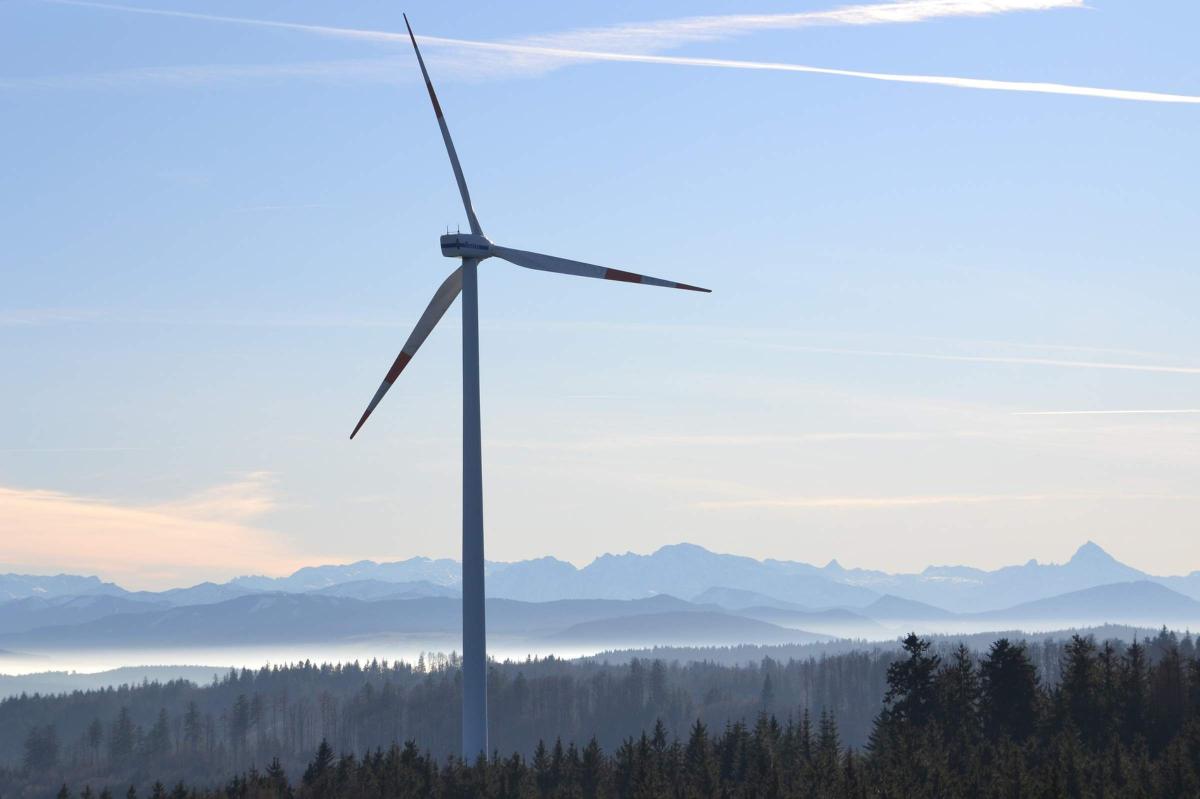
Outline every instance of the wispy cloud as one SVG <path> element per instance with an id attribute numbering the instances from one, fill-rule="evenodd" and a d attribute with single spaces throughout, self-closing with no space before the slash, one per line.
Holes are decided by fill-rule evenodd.
<path id="1" fill-rule="evenodd" d="M 273 491 L 273 476 L 270 472 L 260 471 L 247 474 L 237 481 L 209 488 L 183 499 L 154 507 L 161 511 L 190 518 L 239 523 L 247 523 L 277 508 L 277 500 Z"/>
<path id="2" fill-rule="evenodd" d="M 530 36 L 504 43 L 538 49 L 527 52 L 531 56 L 542 56 L 548 59 L 591 60 L 590 51 L 631 54 L 656 53 L 696 43 L 717 41 L 772 30 L 788 30 L 819 26 L 866 26 L 916 23 L 945 18 L 990 16 L 1009 13 L 1085 7 L 1082 0 L 902 0 L 895 2 L 849 5 L 829 10 L 771 14 L 744 14 L 700 16 L 586 28 L 557 33 Z M 557 66 L 552 60 L 544 66 Z"/>
<path id="3" fill-rule="evenodd" d="M 30 309 L 17 311 L 0 311 L 0 327 L 16 327 L 40 325 L 85 323 L 104 324 L 184 326 L 291 328 L 408 328 L 412 325 L 411 319 L 379 318 L 333 314 L 300 314 L 296 313 L 258 314 L 238 317 L 198 314 L 178 309 L 143 309 L 94 311 L 46 309 Z M 447 319 L 442 326 L 454 326 L 457 322 L 453 319 Z"/>
<path id="4" fill-rule="evenodd" d="M 97 88 L 107 89 L 161 86 L 182 88 L 216 83 L 253 81 L 268 82 L 300 79 L 336 83 L 399 83 L 408 79 L 408 74 L 399 58 L 372 58 L 266 64 L 239 64 L 145 67 L 90 73 L 12 78 L 0 78 L 0 90 Z"/>
<path id="5" fill-rule="evenodd" d="M 0 539 L 5 542 L 0 558 L 6 569 L 95 573 L 130 587 L 166 587 L 242 573 L 282 572 L 295 564 L 278 535 L 257 525 L 258 520 L 277 505 L 270 474 L 256 473 L 177 501 L 152 504 L 133 504 L 46 490 L 0 487 Z"/>
<path id="6" fill-rule="evenodd" d="M 1190 496 L 1151 494 L 1031 493 L 922 495 L 870 497 L 847 496 L 803 497 L 781 497 L 697 502 L 695 507 L 705 509 L 863 509 L 957 505 L 969 505 L 995 503 L 1103 500 L 1119 499 L 1126 500 L 1195 500 Z"/>
<path id="7" fill-rule="evenodd" d="M 1015 412 L 1011 415 L 1020 416 L 1092 416 L 1099 415 L 1103 416 L 1120 415 L 1181 415 L 1200 414 L 1200 409 L 1126 409 L 1122 410 L 1060 410 Z"/>
<path id="8" fill-rule="evenodd" d="M 127 447 L 115 446 L 113 447 L 26 447 L 0 448 L 0 453 L 7 454 L 71 454 L 149 451 L 149 447 Z"/>
<path id="9" fill-rule="evenodd" d="M 332 205 L 315 203 L 299 204 L 261 205 L 233 209 L 232 213 L 256 213 L 286 211 L 301 210 L 330 209 L 336 207 Z"/>
<path id="10" fill-rule="evenodd" d="M 635 449 L 692 447 L 699 448 L 754 448 L 863 441 L 913 441 L 958 434 L 952 433 L 870 431 L 846 432 L 831 431 L 794 434 L 742 434 L 605 436 L 574 441 L 490 439 L 485 442 L 489 448 L 540 451 L 593 452 Z"/>
<path id="11" fill-rule="evenodd" d="M 88 0 L 41 0 L 46 4 L 72 6 L 156 16 L 289 30 L 337 38 L 343 38 L 382 42 L 396 41 L 401 42 L 407 41 L 407 34 L 395 32 L 349 28 L 220 15 L 101 2 L 92 2 Z"/>
<path id="12" fill-rule="evenodd" d="M 655 53 L 694 43 L 716 41 L 768 30 L 782 30 L 818 26 L 865 26 L 887 24 L 908 24 L 944 18 L 989 16 L 1009 13 L 1085 7 L 1082 0 L 902 0 L 895 2 L 850 5 L 830 10 L 772 14 L 744 14 L 699 16 L 586 28 L 519 38 L 495 46 L 525 46 L 527 56 L 540 56 L 547 61 L 538 65 L 527 60 L 520 66 L 524 69 L 539 67 L 547 69 L 562 65 L 554 61 L 581 60 L 573 51 L 610 50 L 619 53 Z M 81 0 L 43 0 L 49 3 L 159 16 L 290 30 L 329 37 L 379 42 L 407 42 L 406 32 L 362 29 L 240 17 Z M 417 36 L 423 42 L 460 42 L 431 36 Z"/>
<path id="13" fill-rule="evenodd" d="M 595 27 L 524 37 L 501 42 L 486 42 L 418 36 L 419 41 L 434 48 L 428 55 L 440 77 L 499 78 L 540 75 L 566 66 L 625 56 L 656 54 L 693 43 L 718 41 L 766 30 L 782 30 L 816 26 L 851 26 L 916 23 L 940 18 L 975 17 L 1017 12 L 1083 7 L 1082 0 L 904 0 L 897 2 L 851 5 L 831 10 L 776 14 L 700 16 Z M 89 74 L 0 80 L 0 89 L 141 86 L 156 84 L 180 86 L 237 80 L 274 80 L 296 78 L 335 81 L 394 82 L 414 79 L 410 64 L 385 58 L 264 65 L 224 65 L 141 68 Z M 249 18 L 81 0 L 43 0 L 53 4 L 223 24 L 242 25 L 387 45 L 407 42 L 407 33 Z"/>
<path id="14" fill-rule="evenodd" d="M 27 308 L 25 309 L 0 309 L 0 327 L 22 327 L 39 325 L 97 321 L 102 318 L 102 314 L 97 311 L 82 309 L 56 308 Z"/>
<path id="15" fill-rule="evenodd" d="M 1200 366 L 1125 363 L 1011 356 L 965 355 L 875 350 L 785 345 L 777 345 L 779 349 L 796 352 L 892 358 L 915 359 L 955 362 L 1043 366 L 1069 368 L 1134 371 L 1158 373 L 1191 374 L 1200 374 Z"/>
<path id="16" fill-rule="evenodd" d="M 1026 342 L 1014 340 L 977 339 L 969 338 L 919 335 L 911 337 L 915 340 L 953 344 L 957 346 L 976 346 L 980 345 L 1013 349 L 1055 351 L 1112 355 L 1150 359 L 1163 359 L 1171 357 L 1161 352 L 1154 352 L 1136 349 L 1105 346 L 1039 342 Z"/>
<path id="17" fill-rule="evenodd" d="M 810 26 L 908 24 L 937 19 L 1084 7 L 1081 0 L 910 0 L 899 2 L 854 5 L 830 10 L 784 14 L 707 16 L 589 28 L 499 42 L 490 42 L 420 35 L 421 42 L 442 49 L 432 56 L 447 73 L 478 77 L 506 77 L 544 73 L 570 64 L 607 61 L 746 70 L 791 72 L 980 90 L 1035 93 L 1159 103 L 1200 103 L 1200 96 L 1043 82 L 1011 81 L 969 77 L 872 72 L 787 63 L 658 55 L 663 51 L 690 44 L 720 40 L 764 30 L 796 29 Z M 391 81 L 404 74 L 384 59 L 275 65 L 154 68 L 94 76 L 9 79 L 0 85 L 9 88 L 33 85 L 77 85 L 90 82 L 109 85 L 123 81 L 183 83 L 236 78 L 314 77 L 323 79 Z M 403 33 L 285 22 L 74 0 L 45 0 L 54 3 L 134 13 L 290 30 L 324 36 L 387 43 L 405 40 Z"/>

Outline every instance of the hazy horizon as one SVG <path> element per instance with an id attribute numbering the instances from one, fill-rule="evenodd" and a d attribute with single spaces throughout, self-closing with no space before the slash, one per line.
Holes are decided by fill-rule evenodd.
<path id="1" fill-rule="evenodd" d="M 827 566 L 834 561 L 842 568 L 848 570 L 860 569 L 896 574 L 919 574 L 929 568 L 959 566 L 989 571 L 1036 562 L 1040 565 L 1059 565 L 1069 562 L 1076 552 L 1090 545 L 1095 545 L 1122 564 L 1156 576 L 1186 576 L 1199 569 L 1158 573 L 1130 562 L 1098 542 L 1090 539 L 1073 546 L 1065 557 L 1048 560 L 1032 556 L 1012 562 L 987 565 L 970 562 L 946 562 L 928 563 L 917 569 L 905 570 L 870 567 L 848 562 L 836 557 L 820 562 L 772 556 L 758 557 L 733 551 L 702 548 L 714 554 L 750 558 L 757 561 L 776 560 L 803 563 L 820 568 Z M 87 577 L 97 577 L 108 583 L 114 583 L 125 589 L 156 591 L 190 587 L 204 583 L 222 583 L 244 577 L 287 577 L 301 569 L 325 566 L 347 566 L 362 562 L 393 563 L 420 558 L 460 562 L 456 555 L 433 556 L 416 554 L 406 557 L 361 558 L 343 561 L 317 560 L 300 564 L 296 568 L 274 573 L 260 572 L 234 575 L 223 579 L 203 578 L 197 582 L 156 585 L 143 585 L 109 578 L 101 573 L 87 573 L 56 570 L 22 572 L 9 568 L 0 560 L 0 575 L 7 574 L 50 577 L 69 574 Z M 550 558 L 567 563 L 579 570 L 605 557 L 619 557 L 628 555 L 649 556 L 662 549 L 701 545 L 684 540 L 662 544 L 642 551 L 600 552 L 587 560 L 576 562 L 548 553 L 532 558 L 503 561 L 488 557 L 488 563 L 505 564 Z"/>

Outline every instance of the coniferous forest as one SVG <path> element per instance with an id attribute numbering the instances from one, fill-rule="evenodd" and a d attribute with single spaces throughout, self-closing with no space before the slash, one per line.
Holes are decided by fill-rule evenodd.
<path id="1" fill-rule="evenodd" d="M 299 665 L 234 672 L 206 687 L 178 681 L 54 696 L 22 696 L 0 701 L 0 796 L 164 799 L 258 797 L 827 797 L 1192 797 L 1200 795 L 1200 664 L 1192 641 L 1163 631 L 1156 639 L 1126 645 L 1077 636 L 1065 642 L 996 641 L 983 653 L 908 636 L 900 649 L 739 666 L 636 660 L 622 665 L 549 659 L 493 665 L 490 676 L 493 758 L 468 764 L 453 756 L 458 734 L 458 669 L 452 659 L 406 664 Z"/>

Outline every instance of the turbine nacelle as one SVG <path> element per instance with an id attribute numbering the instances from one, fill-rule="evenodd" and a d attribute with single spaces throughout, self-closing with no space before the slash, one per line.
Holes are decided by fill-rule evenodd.
<path id="1" fill-rule="evenodd" d="M 456 233 L 440 236 L 440 243 L 442 254 L 447 257 L 458 257 L 480 259 L 492 256 L 492 244 L 484 235 Z"/>

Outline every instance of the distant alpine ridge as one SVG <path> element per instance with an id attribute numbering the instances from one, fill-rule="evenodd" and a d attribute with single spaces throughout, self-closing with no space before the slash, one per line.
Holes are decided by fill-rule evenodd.
<path id="1" fill-rule="evenodd" d="M 800 562 L 719 554 L 689 543 L 665 546 L 649 554 L 604 554 L 582 568 L 551 557 L 513 562 L 487 563 L 487 596 L 539 603 L 564 599 L 637 599 L 662 594 L 732 607 L 762 605 L 795 609 L 865 608 L 887 596 L 894 609 L 900 599 L 927 606 L 922 612 L 987 612 L 1109 584 L 1148 581 L 1200 601 L 1200 570 L 1184 576 L 1154 576 L 1121 563 L 1089 540 L 1064 564 L 1040 564 L 1035 560 L 990 571 L 964 566 L 930 566 L 917 574 L 843 568 L 836 560 L 820 567 Z M 25 599 L 48 600 L 28 606 L 53 616 L 54 599 L 102 596 L 117 597 L 161 607 L 215 603 L 254 593 L 310 593 L 367 600 L 459 596 L 459 563 L 454 560 L 417 557 L 397 562 L 361 561 L 349 564 L 305 567 L 286 577 L 244 576 L 219 584 L 209 582 L 157 592 L 129 591 L 93 576 L 58 575 L 54 576 L 0 575 L 0 602 Z"/>
<path id="2" fill-rule="evenodd" d="M 668 545 L 651 554 L 603 555 L 583 568 L 552 558 L 488 564 L 489 633 L 540 647 L 763 644 L 809 642 L 849 637 L 883 641 L 906 629 L 957 634 L 1002 629 L 1043 630 L 1109 624 L 1200 629 L 1200 572 L 1174 577 L 1152 576 L 1118 562 L 1093 542 L 1085 543 L 1066 564 L 1029 563 L 988 571 L 962 566 L 932 566 L 915 575 L 843 568 L 835 561 L 823 566 L 720 554 L 689 544 Z M 454 637 L 460 625 L 458 562 L 414 557 L 401 562 L 311 566 L 281 578 L 254 576 L 157 592 L 129 591 L 95 577 L 0 575 L 0 650 L 41 652 L 83 648 L 174 647 L 225 643 L 300 643 L 394 636 Z"/>

